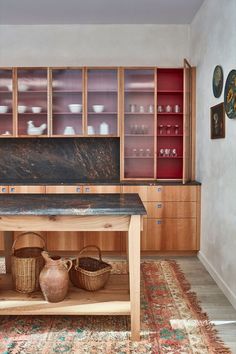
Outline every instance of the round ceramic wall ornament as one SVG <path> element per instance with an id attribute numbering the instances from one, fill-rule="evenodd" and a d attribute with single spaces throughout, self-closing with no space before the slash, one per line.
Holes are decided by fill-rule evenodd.
<path id="1" fill-rule="evenodd" d="M 218 98 L 220 97 L 222 92 L 223 86 L 223 70 L 221 66 L 217 65 L 214 70 L 212 84 L 213 92 L 215 97 Z"/>
<path id="2" fill-rule="evenodd" d="M 232 118 L 236 118 L 236 70 L 232 70 L 228 75 L 225 86 L 224 95 L 224 99 L 225 111 L 228 117 L 232 119 Z"/>

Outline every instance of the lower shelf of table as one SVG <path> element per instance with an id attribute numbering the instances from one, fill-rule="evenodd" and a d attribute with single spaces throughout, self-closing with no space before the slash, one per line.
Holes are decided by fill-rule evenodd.
<path id="1" fill-rule="evenodd" d="M 131 310 L 129 292 L 128 275 L 112 274 L 104 289 L 94 292 L 90 292 L 71 286 L 66 299 L 58 303 L 49 303 L 45 301 L 41 292 L 37 292 L 30 294 L 23 294 L 16 291 L 12 290 L 11 275 L 6 275 L 0 274 L 0 315 L 130 315 L 130 308 Z"/>

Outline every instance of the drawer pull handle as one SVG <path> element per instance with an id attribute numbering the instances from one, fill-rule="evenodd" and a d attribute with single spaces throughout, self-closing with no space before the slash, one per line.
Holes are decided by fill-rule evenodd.
<path id="1" fill-rule="evenodd" d="M 162 190 L 161 186 L 160 188 L 159 186 L 157 189 L 157 192 L 161 192 Z"/>
<path id="2" fill-rule="evenodd" d="M 157 208 L 162 208 L 162 204 L 157 204 Z"/>
<path id="3" fill-rule="evenodd" d="M 163 224 L 162 223 L 162 220 L 158 220 L 155 222 L 159 225 Z"/>
<path id="4" fill-rule="evenodd" d="M 77 187 L 76 190 L 77 193 L 80 193 L 81 192 L 81 188 L 79 187 Z"/>
<path id="5" fill-rule="evenodd" d="M 4 193 L 6 192 L 6 188 L 4 186 L 2 189 L 3 194 Z"/>
<path id="6" fill-rule="evenodd" d="M 11 187 L 10 190 L 10 192 L 15 192 L 15 188 L 13 187 Z"/>
<path id="7" fill-rule="evenodd" d="M 85 191 L 86 193 L 90 192 L 90 187 L 85 187 Z"/>

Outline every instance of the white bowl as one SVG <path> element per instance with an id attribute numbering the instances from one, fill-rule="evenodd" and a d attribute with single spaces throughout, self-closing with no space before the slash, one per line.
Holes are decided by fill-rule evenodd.
<path id="1" fill-rule="evenodd" d="M 8 106 L 6 106 L 2 105 L 1 107 L 0 105 L 0 113 L 7 113 L 8 110 Z"/>
<path id="2" fill-rule="evenodd" d="M 22 83 L 18 83 L 18 91 L 23 92 L 27 91 L 28 90 L 28 86 L 26 84 Z"/>
<path id="3" fill-rule="evenodd" d="M 68 106 L 71 113 L 80 113 L 82 109 L 82 104 L 69 104 Z"/>
<path id="4" fill-rule="evenodd" d="M 23 105 L 20 105 L 16 108 L 18 109 L 18 113 L 21 114 L 25 113 L 25 112 L 27 108 L 27 107 Z"/>
<path id="5" fill-rule="evenodd" d="M 34 106 L 36 107 L 32 107 L 32 112 L 35 113 L 40 113 L 42 111 L 42 107 L 38 107 Z"/>
<path id="6" fill-rule="evenodd" d="M 104 105 L 93 105 L 92 107 L 94 112 L 97 113 L 102 113 L 104 110 Z"/>

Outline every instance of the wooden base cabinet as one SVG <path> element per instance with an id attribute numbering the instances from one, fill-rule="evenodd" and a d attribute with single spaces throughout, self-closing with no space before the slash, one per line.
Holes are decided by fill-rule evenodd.
<path id="1" fill-rule="evenodd" d="M 145 251 L 197 251 L 196 218 L 165 218 L 163 219 L 147 219 L 147 223 L 142 240 L 142 250 Z"/>

